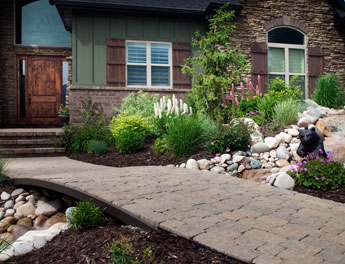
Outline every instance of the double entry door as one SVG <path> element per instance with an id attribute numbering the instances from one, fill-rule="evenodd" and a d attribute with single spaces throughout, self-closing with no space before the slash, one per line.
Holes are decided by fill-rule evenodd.
<path id="1" fill-rule="evenodd" d="M 19 125 L 36 127 L 40 126 L 44 127 L 51 126 L 61 126 L 61 123 L 58 118 L 58 113 L 59 107 L 62 102 L 62 62 L 64 58 L 59 56 L 27 55 L 17 55 L 17 63 L 18 111 L 18 121 Z"/>

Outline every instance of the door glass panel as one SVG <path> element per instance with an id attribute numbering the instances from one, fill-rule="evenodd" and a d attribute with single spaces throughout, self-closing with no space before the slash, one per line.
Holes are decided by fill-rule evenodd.
<path id="1" fill-rule="evenodd" d="M 25 89 L 26 65 L 25 60 L 19 60 L 19 95 L 20 107 L 19 105 L 20 111 L 20 118 L 24 118 L 26 117 L 25 100 Z"/>
<path id="2" fill-rule="evenodd" d="M 285 72 L 285 61 L 284 48 L 269 48 L 268 51 L 268 60 L 269 72 Z"/>
<path id="3" fill-rule="evenodd" d="M 63 105 L 66 105 L 66 92 L 67 88 L 68 74 L 68 63 L 67 61 L 63 61 L 62 64 L 63 77 L 62 82 L 62 97 Z"/>
<path id="4" fill-rule="evenodd" d="M 305 73 L 305 59 L 304 50 L 300 49 L 289 49 L 289 72 L 292 73 Z"/>

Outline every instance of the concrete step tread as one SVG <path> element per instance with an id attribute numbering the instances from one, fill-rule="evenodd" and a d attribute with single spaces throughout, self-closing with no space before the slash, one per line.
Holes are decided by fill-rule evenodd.
<path id="1" fill-rule="evenodd" d="M 28 128 L 26 129 L 22 128 L 24 129 L 0 129 L 0 137 L 26 137 L 45 136 L 57 136 L 63 133 L 63 130 L 60 128 L 55 128 L 39 129 L 31 128 L 33 129 Z"/>
<path id="2" fill-rule="evenodd" d="M 0 153 L 11 155 L 9 154 L 21 154 L 48 153 L 65 153 L 65 148 L 56 147 L 58 148 L 53 147 L 51 147 L 46 148 L 0 148 Z"/>

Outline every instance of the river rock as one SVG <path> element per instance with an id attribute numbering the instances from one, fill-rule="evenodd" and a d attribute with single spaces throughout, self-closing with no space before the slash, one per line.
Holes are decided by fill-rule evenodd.
<path id="1" fill-rule="evenodd" d="M 276 151 L 277 155 L 278 160 L 279 159 L 290 160 L 292 156 L 290 152 L 288 151 L 286 147 L 281 146 L 279 147 L 278 147 Z"/>
<path id="2" fill-rule="evenodd" d="M 297 122 L 298 127 L 302 127 L 307 128 L 308 126 L 308 125 L 312 124 L 313 119 L 312 121 L 311 119 L 308 115 L 308 117 L 301 117 L 298 122 L 298 124 Z"/>
<path id="3" fill-rule="evenodd" d="M 35 213 L 35 206 L 31 203 L 27 203 L 22 205 L 17 208 L 17 213 L 21 213 L 23 216 L 34 215 Z"/>
<path id="4" fill-rule="evenodd" d="M 208 170 L 210 167 L 210 165 L 207 159 L 200 159 L 202 160 L 198 160 L 197 163 L 200 170 Z"/>
<path id="5" fill-rule="evenodd" d="M 25 197 L 26 196 L 20 195 L 15 199 L 16 204 L 17 203 L 21 201 L 25 201 L 26 200 Z"/>
<path id="6" fill-rule="evenodd" d="M 12 225 L 6 230 L 13 235 L 15 239 L 17 239 L 24 234 L 30 230 L 31 229 L 25 226 L 19 225 Z"/>
<path id="7" fill-rule="evenodd" d="M 245 125 L 246 124 L 253 129 L 253 130 L 250 135 L 250 140 L 251 144 L 256 144 L 260 142 L 263 142 L 264 137 L 263 136 L 258 125 L 251 119 L 249 118 L 245 118 L 244 121 Z"/>
<path id="8" fill-rule="evenodd" d="M 284 132 L 282 132 L 280 133 L 283 138 L 285 143 L 289 144 L 291 142 L 292 138 L 292 136 Z M 281 143 L 283 143 L 282 141 Z"/>
<path id="9" fill-rule="evenodd" d="M 24 217 L 26 218 L 22 218 L 18 220 L 16 225 L 20 225 L 25 227 L 30 228 L 32 227 L 32 222 L 31 218 Z"/>
<path id="10" fill-rule="evenodd" d="M 11 193 L 11 195 L 12 197 L 17 196 L 25 191 L 23 190 L 25 189 L 20 188 L 15 190 Z"/>
<path id="11" fill-rule="evenodd" d="M 13 208 L 14 204 L 13 200 L 9 200 L 5 202 L 7 203 L 4 204 L 4 208 L 6 209 Z"/>
<path id="12" fill-rule="evenodd" d="M 221 163 L 225 163 L 227 161 L 231 159 L 231 155 L 229 154 L 222 154 L 221 157 Z"/>
<path id="13" fill-rule="evenodd" d="M 345 164 L 345 136 L 342 137 L 337 135 L 334 135 L 330 137 L 326 137 L 324 141 L 324 146 L 325 150 L 328 154 L 331 150 L 333 154 L 331 160 L 337 161 L 342 163 Z"/>
<path id="14" fill-rule="evenodd" d="M 14 237 L 11 233 L 7 232 L 6 232 L 1 234 L 0 235 L 0 239 L 5 240 L 8 242 L 10 242 L 16 239 Z"/>
<path id="15" fill-rule="evenodd" d="M 297 137 L 299 135 L 299 131 L 296 129 L 288 129 L 288 132 L 287 133 L 293 137 Z"/>
<path id="16" fill-rule="evenodd" d="M 251 147 L 251 152 L 254 153 L 262 153 L 267 152 L 271 149 L 270 148 L 267 144 L 263 142 L 260 142 L 256 144 Z"/>
<path id="17" fill-rule="evenodd" d="M 315 125 L 319 130 L 322 134 L 323 136 L 327 137 L 331 136 L 331 133 L 328 127 L 324 121 L 322 120 L 318 120 L 316 124 Z"/>
<path id="18" fill-rule="evenodd" d="M 237 163 L 233 163 L 235 164 L 230 165 L 227 170 L 228 172 L 237 171 L 239 165 Z"/>
<path id="19" fill-rule="evenodd" d="M 318 119 L 315 122 L 321 117 L 321 113 L 319 109 L 317 108 L 312 108 L 308 110 L 304 113 L 308 116 L 311 116 L 315 118 L 316 119 Z"/>
<path id="20" fill-rule="evenodd" d="M 237 155 L 239 156 L 234 156 L 232 160 L 233 160 L 234 163 L 240 163 L 244 158 L 244 156 Z"/>
<path id="21" fill-rule="evenodd" d="M 253 158 L 251 159 L 250 160 L 250 164 L 252 168 L 257 169 L 261 168 L 262 164 L 259 160 Z"/>
<path id="22" fill-rule="evenodd" d="M 290 164 L 287 160 L 281 159 L 275 162 L 275 163 L 277 167 L 281 168 L 287 166 L 291 165 Z"/>
<path id="23" fill-rule="evenodd" d="M 49 218 L 45 223 L 43 227 L 45 229 L 47 229 L 54 225 L 54 224 L 59 223 L 65 223 L 67 222 L 66 215 L 63 213 L 60 212 L 56 214 Z"/>
<path id="24" fill-rule="evenodd" d="M 181 163 L 183 164 L 180 164 L 179 168 L 186 168 L 186 164 L 185 163 Z"/>
<path id="25" fill-rule="evenodd" d="M 13 207 L 13 209 L 17 210 L 18 207 L 26 203 L 24 202 L 26 201 L 18 201 L 20 202 L 16 202 Z"/>
<path id="26" fill-rule="evenodd" d="M 12 209 L 7 209 L 5 213 L 4 217 L 14 216 L 15 212 L 15 210 L 11 208 Z"/>
<path id="27" fill-rule="evenodd" d="M 274 137 L 268 137 L 266 138 L 265 138 L 264 142 L 268 145 L 270 149 L 275 149 L 278 145 L 278 143 Z"/>
<path id="28" fill-rule="evenodd" d="M 18 240 L 13 243 L 12 246 L 14 248 L 14 252 L 13 254 L 14 256 L 18 256 L 23 255 L 32 251 L 34 247 L 33 246 L 33 242 L 31 241 L 22 240 Z"/>
<path id="29" fill-rule="evenodd" d="M 238 170 L 236 170 L 240 173 L 244 171 L 245 169 L 245 167 L 242 163 L 238 168 Z"/>
<path id="30" fill-rule="evenodd" d="M 197 161 L 194 159 L 190 159 L 187 161 L 186 168 L 189 169 L 195 169 L 199 170 L 199 167 Z"/>
<path id="31" fill-rule="evenodd" d="M 14 224 L 17 220 L 15 217 L 11 216 L 5 218 L 0 221 L 0 233 L 4 232 L 10 225 Z"/>
<path id="32" fill-rule="evenodd" d="M 4 191 L 5 192 L 2 192 L 0 197 L 2 201 L 3 200 L 5 201 L 11 198 L 11 195 L 8 193 Z"/>
<path id="33" fill-rule="evenodd" d="M 269 175 L 270 175 L 270 170 L 268 169 L 261 169 L 259 170 L 247 170 L 243 172 L 242 177 L 243 179 L 252 180 L 257 182 L 261 182 L 263 180 Z"/>
<path id="34" fill-rule="evenodd" d="M 295 185 L 295 181 L 286 173 L 279 173 L 279 174 L 276 179 L 274 183 L 275 188 L 276 187 L 288 189 L 292 189 Z"/>
<path id="35" fill-rule="evenodd" d="M 37 207 L 34 214 L 37 215 L 37 216 L 42 214 L 48 216 L 48 217 L 54 215 L 64 207 L 63 201 L 59 199 L 58 199 L 46 202 L 44 202 L 39 200 L 37 204 Z M 196 164 L 197 165 L 196 161 L 194 160 Z"/>
<path id="36" fill-rule="evenodd" d="M 45 223 L 48 219 L 49 218 L 43 215 L 40 215 L 34 220 L 33 225 L 35 227 L 43 227 Z"/>
<path id="37" fill-rule="evenodd" d="M 214 167 L 210 170 L 211 172 L 220 173 L 225 172 L 225 169 L 222 167 L 214 166 L 216 167 Z"/>

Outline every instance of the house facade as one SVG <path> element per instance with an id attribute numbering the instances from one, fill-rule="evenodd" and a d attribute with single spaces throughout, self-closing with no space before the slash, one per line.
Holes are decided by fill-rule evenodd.
<path id="1" fill-rule="evenodd" d="M 251 62 L 250 76 L 255 85 L 257 79 L 257 75 L 261 75 L 262 84 L 266 90 L 269 80 L 278 77 L 289 83 L 292 77 L 297 75 L 296 80 L 301 86 L 305 96 L 309 96 L 315 88 L 317 79 L 321 74 L 334 73 L 340 78 L 341 84 L 345 87 L 345 2 L 341 0 L 261 0 L 205 0 L 193 1 L 169 0 L 163 1 L 149 0 L 49 0 L 58 15 L 63 28 L 55 37 L 45 35 L 44 39 L 65 40 L 51 44 L 28 41 L 21 26 L 26 24 L 19 11 L 45 0 L 34 1 L 26 0 L 17 1 L 6 0 L 1 2 L 1 28 L 3 37 L 0 41 L 1 70 L 0 75 L 0 126 L 10 126 L 44 124 L 53 125 L 52 116 L 57 114 L 57 105 L 64 100 L 64 90 L 59 79 L 66 79 L 63 75 L 63 69 L 70 65 L 68 74 L 70 81 L 68 91 L 72 122 L 78 121 L 77 111 L 83 99 L 90 98 L 102 104 L 106 117 L 111 117 L 114 105 L 119 107 L 123 98 L 133 91 L 143 90 L 151 93 L 174 94 L 180 97 L 192 88 L 189 77 L 181 73 L 181 66 L 187 56 L 196 55 L 198 51 L 190 45 L 195 31 L 205 32 L 207 28 L 207 20 L 214 9 L 225 3 L 229 3 L 229 8 L 235 10 L 236 29 L 233 38 L 234 45 L 240 45 L 239 51 Z M 70 33 L 70 45 L 66 44 L 66 37 Z M 56 97 L 50 96 L 55 88 Z M 57 56 L 59 62 L 51 62 Z M 51 76 L 47 80 L 42 76 Z M 50 21 L 55 23 L 55 16 Z"/>
<path id="2" fill-rule="evenodd" d="M 57 9 L 47 0 L 2 0 L 0 4 L 0 119 L 0 127 L 28 127 L 61 126 L 57 114 L 60 104 L 64 101 L 68 75 L 68 58 L 72 56 L 70 34 L 64 27 Z"/>

